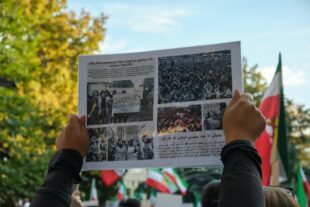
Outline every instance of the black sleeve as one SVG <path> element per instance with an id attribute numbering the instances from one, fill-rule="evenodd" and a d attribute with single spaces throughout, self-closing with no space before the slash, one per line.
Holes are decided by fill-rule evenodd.
<path id="1" fill-rule="evenodd" d="M 223 162 L 224 166 L 223 174 L 222 175 L 219 193 L 218 207 L 226 207 L 230 206 L 237 207 L 264 207 L 265 205 L 262 185 L 261 178 L 261 160 L 256 150 L 249 141 L 245 140 L 236 140 L 225 145 L 221 153 L 221 158 Z"/>
<path id="2" fill-rule="evenodd" d="M 44 183 L 37 192 L 31 203 L 31 207 L 42 207 L 40 206 L 49 207 L 65 207 L 70 206 L 71 196 L 73 189 L 73 184 L 81 182 L 79 174 L 83 162 L 82 157 L 77 151 L 68 149 L 64 149 L 53 156 L 50 162 L 47 176 L 45 178 Z"/>

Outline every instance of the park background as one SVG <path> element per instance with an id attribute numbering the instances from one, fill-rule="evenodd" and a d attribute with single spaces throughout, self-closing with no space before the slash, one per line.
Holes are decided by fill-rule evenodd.
<path id="1" fill-rule="evenodd" d="M 55 138 L 66 122 L 68 114 L 77 112 L 77 56 L 82 54 L 131 52 L 209 44 L 240 40 L 242 49 L 245 91 L 253 93 L 257 106 L 273 76 L 278 59 L 278 52 L 282 53 L 284 91 L 286 98 L 286 112 L 289 136 L 289 161 L 291 173 L 288 184 L 294 185 L 297 165 L 300 161 L 307 175 L 310 175 L 310 26 L 310 2 L 306 0 L 260 1 L 206 1 L 198 0 L 164 1 L 138 0 L 126 1 L 72 0 L 68 1 L 62 0 L 2 0 L 0 4 L 0 184 L 0 206 L 12 206 L 20 199 L 31 198 L 42 182 L 49 160 L 55 151 Z M 198 192 L 205 183 L 220 176 L 221 168 L 195 168 L 177 170 L 192 185 L 191 191 Z M 100 181 L 99 172 L 90 172 L 82 174 L 86 181 L 81 186 L 83 200 L 89 199 L 89 193 L 92 177 L 97 177 L 97 188 L 100 201 L 113 198 L 117 190 L 117 183 L 107 189 Z"/>

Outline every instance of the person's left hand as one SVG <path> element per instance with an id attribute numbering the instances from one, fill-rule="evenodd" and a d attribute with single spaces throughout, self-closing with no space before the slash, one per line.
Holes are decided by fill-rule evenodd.
<path id="1" fill-rule="evenodd" d="M 86 155 L 88 148 L 89 141 L 86 127 L 85 126 L 85 115 L 80 118 L 77 117 L 77 115 L 69 115 L 69 120 L 67 125 L 62 131 L 56 140 L 56 145 L 57 151 L 59 151 L 63 149 L 71 149 L 75 150 L 80 153 L 82 157 Z"/>

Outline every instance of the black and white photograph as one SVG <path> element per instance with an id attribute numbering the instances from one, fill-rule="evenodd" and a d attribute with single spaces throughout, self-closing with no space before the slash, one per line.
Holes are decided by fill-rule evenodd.
<path id="1" fill-rule="evenodd" d="M 106 161 L 107 155 L 106 157 L 107 133 L 107 129 L 105 128 L 91 128 L 93 129 L 88 129 L 89 141 L 89 148 L 88 153 L 85 160 L 87 162 L 95 162 Z"/>
<path id="2" fill-rule="evenodd" d="M 151 121 L 153 118 L 154 78 L 134 78 L 136 79 L 114 81 L 110 82 L 90 83 L 87 84 L 87 125 L 93 125 L 119 123 L 145 121 Z"/>
<path id="3" fill-rule="evenodd" d="M 108 161 L 115 161 L 136 160 L 149 160 L 154 158 L 153 133 L 153 129 L 152 124 L 142 124 L 144 125 L 124 126 L 120 126 L 109 128 L 108 149 Z"/>
<path id="4" fill-rule="evenodd" d="M 158 134 L 160 135 L 172 133 L 186 132 L 201 131 L 202 129 L 202 123 L 201 125 L 202 116 L 201 105 L 191 105 L 187 107 L 170 107 L 158 108 L 157 129 Z"/>
<path id="5" fill-rule="evenodd" d="M 203 105 L 203 120 L 204 130 L 222 130 L 222 121 L 223 115 L 227 105 L 225 102 L 219 102 L 221 103 L 217 103 L 207 104 Z"/>
<path id="6" fill-rule="evenodd" d="M 230 49 L 224 51 L 186 55 L 161 57 L 158 59 L 159 63 L 158 74 L 158 103 L 160 104 L 167 103 L 182 102 L 206 100 L 226 98 L 232 98 L 232 86 L 231 53 Z"/>

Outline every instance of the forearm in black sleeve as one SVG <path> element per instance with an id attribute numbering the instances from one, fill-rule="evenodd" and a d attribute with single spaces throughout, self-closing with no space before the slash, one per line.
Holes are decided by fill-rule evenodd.
<path id="1" fill-rule="evenodd" d="M 82 163 L 82 157 L 77 151 L 73 150 L 66 149 L 61 151 L 54 155 L 50 162 L 47 176 L 45 178 L 44 183 L 41 187 L 37 192 L 31 203 L 31 207 L 42 207 L 40 206 L 49 207 L 66 207 L 70 205 L 72 191 L 73 189 L 73 184 L 81 182 L 81 177 L 80 179 L 79 173 L 81 169 Z"/>
<path id="2" fill-rule="evenodd" d="M 221 180 L 218 203 L 218 207 L 264 207 L 265 205 L 262 185 L 261 178 L 261 160 L 256 150 L 249 141 L 245 140 L 238 140 L 226 144 L 221 153 L 221 158 L 224 164 L 224 168 Z"/>

